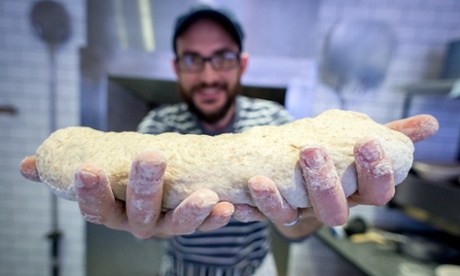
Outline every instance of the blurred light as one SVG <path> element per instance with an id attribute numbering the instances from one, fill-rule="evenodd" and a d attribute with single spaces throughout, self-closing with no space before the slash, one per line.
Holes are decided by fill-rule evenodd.
<path id="1" fill-rule="evenodd" d="M 144 43 L 144 46 L 147 51 L 152 52 L 155 50 L 154 32 L 153 27 L 153 23 L 151 15 L 150 3 L 149 0 L 138 0 L 138 4 L 140 17 L 140 21 Z"/>
<path id="2" fill-rule="evenodd" d="M 216 4 L 214 0 L 199 0 L 198 3 L 201 4 L 205 4 L 211 6 L 216 6 Z"/>
<path id="3" fill-rule="evenodd" d="M 114 0 L 115 12 L 115 17 L 120 45 L 122 49 L 128 49 L 128 41 L 126 29 L 126 23 L 123 15 L 122 0 Z"/>

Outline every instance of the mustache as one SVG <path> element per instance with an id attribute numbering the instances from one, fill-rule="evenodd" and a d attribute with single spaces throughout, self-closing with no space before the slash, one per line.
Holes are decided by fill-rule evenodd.
<path id="1" fill-rule="evenodd" d="M 227 89 L 228 87 L 227 83 L 222 82 L 218 82 L 208 83 L 202 82 L 192 87 L 192 91 L 197 89 L 210 88 L 216 88 Z"/>

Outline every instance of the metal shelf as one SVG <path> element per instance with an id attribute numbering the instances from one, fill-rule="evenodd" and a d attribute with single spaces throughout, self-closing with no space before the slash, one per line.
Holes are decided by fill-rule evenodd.
<path id="1" fill-rule="evenodd" d="M 423 96 L 424 95 L 448 95 L 451 91 L 455 83 L 459 79 L 444 79 L 440 80 L 436 80 L 424 81 L 410 84 L 405 87 L 403 92 L 406 94 L 417 95 Z"/>

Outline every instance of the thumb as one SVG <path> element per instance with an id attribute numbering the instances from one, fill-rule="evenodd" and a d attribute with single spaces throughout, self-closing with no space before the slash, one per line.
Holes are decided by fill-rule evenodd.
<path id="1" fill-rule="evenodd" d="M 41 182 L 36 166 L 36 160 L 35 156 L 28 156 L 23 159 L 20 164 L 20 171 L 23 177 L 29 180 L 37 182 Z"/>

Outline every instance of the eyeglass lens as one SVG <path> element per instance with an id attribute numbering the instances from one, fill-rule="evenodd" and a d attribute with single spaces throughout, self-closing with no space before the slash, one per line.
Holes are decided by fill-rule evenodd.
<path id="1" fill-rule="evenodd" d="M 199 55 L 195 54 L 187 54 L 183 56 L 177 58 L 179 67 L 180 70 L 186 72 L 201 72 L 204 68 L 205 62 L 208 61 L 210 62 L 214 70 L 219 71 L 223 71 L 230 70 L 235 68 L 239 61 L 239 53 L 229 52 L 223 52 L 221 53 L 217 53 L 209 57 L 203 57 Z"/>

